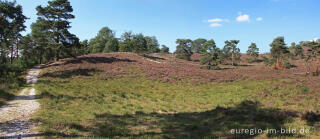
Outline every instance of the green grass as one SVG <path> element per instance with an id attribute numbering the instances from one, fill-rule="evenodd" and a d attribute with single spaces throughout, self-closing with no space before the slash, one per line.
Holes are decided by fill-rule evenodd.
<path id="1" fill-rule="evenodd" d="M 256 81 L 252 80 L 238 81 L 226 83 L 209 83 L 195 86 L 187 81 L 173 84 L 147 79 L 142 76 L 131 77 L 127 76 L 108 78 L 101 78 L 102 74 L 95 74 L 86 76 L 73 76 L 69 78 L 63 78 L 41 77 L 36 86 L 40 96 L 41 109 L 34 118 L 42 122 L 40 130 L 50 136 L 76 136 L 109 137 L 148 138 L 200 138 L 223 137 L 233 138 L 235 137 L 246 138 L 250 136 L 244 134 L 235 136 L 230 133 L 230 130 L 236 128 L 259 128 L 264 130 L 273 128 L 278 129 L 282 127 L 291 127 L 312 129 L 312 135 L 316 135 L 318 131 L 307 125 L 305 121 L 300 118 L 299 114 L 307 110 L 319 110 L 320 106 L 318 98 L 308 94 L 309 90 L 299 87 L 289 79 L 277 80 L 264 80 Z M 305 136 L 298 134 L 256 134 L 252 136 L 265 137 L 283 136 L 292 137 Z"/>

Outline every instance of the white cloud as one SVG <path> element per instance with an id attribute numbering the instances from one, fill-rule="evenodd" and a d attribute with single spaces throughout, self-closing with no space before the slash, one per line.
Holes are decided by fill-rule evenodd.
<path id="1" fill-rule="evenodd" d="M 238 22 L 249 22 L 250 20 L 250 16 L 247 14 L 243 14 L 243 16 L 240 12 L 239 15 L 236 19 Z"/>
<path id="2" fill-rule="evenodd" d="M 264 19 L 262 17 L 258 17 L 257 19 L 256 17 L 256 21 L 262 21 Z"/>
<path id="3" fill-rule="evenodd" d="M 230 20 L 226 19 L 215 18 L 213 19 L 208 19 L 207 22 L 228 22 Z"/>
<path id="4" fill-rule="evenodd" d="M 221 27 L 222 25 L 221 21 L 222 22 L 229 22 L 229 20 L 228 19 L 214 18 L 213 19 L 209 19 L 204 22 L 206 22 L 210 23 L 210 27 L 214 27 L 212 28 L 217 27 Z"/>
<path id="5" fill-rule="evenodd" d="M 219 23 L 212 23 L 211 22 L 210 27 L 221 27 L 223 25 Z"/>

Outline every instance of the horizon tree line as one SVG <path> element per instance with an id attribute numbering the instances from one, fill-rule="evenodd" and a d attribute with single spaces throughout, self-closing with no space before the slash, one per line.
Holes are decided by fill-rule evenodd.
<path id="1" fill-rule="evenodd" d="M 245 60 L 249 63 L 260 62 L 264 62 L 266 66 L 270 66 L 274 69 L 287 69 L 295 66 L 289 62 L 290 59 L 294 60 L 301 59 L 305 60 L 307 67 L 307 73 L 310 73 L 312 62 L 316 64 L 314 66 L 311 72 L 316 76 L 320 74 L 320 70 L 319 63 L 315 63 L 317 61 L 320 54 L 320 40 L 316 41 L 302 41 L 297 45 L 292 42 L 290 47 L 286 45 L 284 41 L 284 37 L 276 37 L 270 45 L 270 50 L 269 57 L 263 56 L 262 55 L 262 59 L 259 59 L 259 49 L 255 43 L 251 43 L 248 47 L 246 54 L 250 57 Z M 209 40 L 201 38 L 195 40 L 187 39 L 177 39 L 175 44 L 177 44 L 175 53 L 177 58 L 186 60 L 191 61 L 191 56 L 195 53 L 199 53 L 201 58 L 200 57 L 200 62 L 201 68 L 214 69 L 222 69 L 217 65 L 221 64 L 224 65 L 229 64 L 228 61 L 231 61 L 231 66 L 236 66 L 240 63 L 241 59 L 241 55 L 240 50 L 236 45 L 241 41 L 237 40 L 229 40 L 225 41 L 225 46 L 221 49 L 217 47 L 213 39 Z M 307 52 L 304 51 L 307 50 Z"/>
<path id="2" fill-rule="evenodd" d="M 177 45 L 175 53 L 177 58 L 191 61 L 191 57 L 193 53 L 199 53 L 201 57 L 200 59 L 200 63 L 201 67 L 204 67 L 208 69 L 220 69 L 219 64 L 227 64 L 227 61 L 231 61 L 231 65 L 234 66 L 238 65 L 241 60 L 241 55 L 240 50 L 237 46 L 237 44 L 241 41 L 237 40 L 230 40 L 225 41 L 225 46 L 221 49 L 217 47 L 215 42 L 213 39 L 209 40 L 203 39 L 204 38 L 200 38 L 193 41 L 189 39 L 177 39 L 176 41 Z"/>
<path id="3" fill-rule="evenodd" d="M 83 49 L 87 49 L 88 50 L 84 50 L 87 54 L 90 53 L 112 52 L 124 52 L 145 53 L 169 53 L 169 49 L 167 46 L 163 45 L 162 44 L 162 48 L 159 48 L 159 44 L 157 38 L 154 36 L 144 36 L 143 34 L 139 33 L 140 34 L 135 34 L 131 31 L 123 33 L 120 38 L 116 38 L 115 35 L 114 31 L 113 31 L 107 27 L 103 27 L 98 33 L 96 37 L 92 38 L 88 43 L 88 40 L 85 40 L 82 42 L 88 44 L 83 47 Z"/>

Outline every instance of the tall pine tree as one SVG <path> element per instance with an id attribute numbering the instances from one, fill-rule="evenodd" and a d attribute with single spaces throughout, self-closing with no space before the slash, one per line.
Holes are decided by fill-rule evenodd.
<path id="1" fill-rule="evenodd" d="M 67 30 L 71 28 L 69 20 L 74 18 L 76 17 L 72 14 L 73 10 L 73 9 L 68 0 L 53 0 L 48 2 L 48 6 L 45 7 L 39 6 L 36 9 L 38 13 L 36 14 L 39 16 L 38 20 L 43 20 L 47 22 L 49 26 L 49 33 L 48 31 L 51 40 L 49 45 L 52 47 L 55 55 L 55 59 L 56 61 L 60 59 L 62 57 L 69 56 L 73 56 L 72 51 L 74 46 L 79 46 L 79 41 L 77 37 L 69 32 L 70 31 Z"/>
<path id="2" fill-rule="evenodd" d="M 220 57 L 221 53 L 221 50 L 218 48 L 217 47 L 214 40 L 211 39 L 211 40 L 206 41 L 203 45 L 199 51 L 201 56 L 200 63 L 202 65 L 206 65 L 203 67 L 206 67 L 208 69 L 213 69 L 211 68 L 218 69 L 218 65 L 221 61 Z"/>
<path id="3" fill-rule="evenodd" d="M 270 54 L 272 58 L 272 62 L 274 70 L 275 69 L 281 69 L 288 68 L 290 67 L 285 65 L 289 65 L 289 64 L 286 59 L 290 53 L 290 52 L 284 41 L 284 37 L 278 37 L 273 40 L 273 41 L 270 45 L 271 49 L 270 50 Z"/>
<path id="4" fill-rule="evenodd" d="M 229 40 L 225 41 L 225 48 L 229 50 L 231 54 L 232 65 L 234 65 L 232 66 L 236 65 L 236 63 L 240 61 L 241 55 L 240 50 L 237 46 L 237 44 L 241 41 L 237 40 L 232 40 L 228 41 Z"/>
<path id="5" fill-rule="evenodd" d="M 247 54 L 248 55 L 252 58 L 248 58 L 247 60 L 249 63 L 254 62 L 256 62 L 258 60 L 259 52 L 259 48 L 257 48 L 256 43 L 250 43 L 252 44 L 248 47 Z"/>
<path id="6" fill-rule="evenodd" d="M 193 53 L 191 50 L 191 48 L 192 40 L 188 39 L 177 39 L 176 42 L 176 44 L 178 44 L 176 47 L 176 58 L 183 59 L 190 61 L 191 60 L 191 56 Z"/>
<path id="7" fill-rule="evenodd" d="M 0 63 L 5 63 L 7 62 L 7 58 L 10 54 L 11 60 L 11 64 L 15 55 L 19 56 L 18 55 L 18 49 L 19 51 L 18 43 L 18 39 L 22 37 L 21 36 L 20 32 L 25 30 L 26 26 L 25 27 L 24 23 L 27 18 L 27 17 L 23 15 L 22 10 L 22 6 L 18 5 L 16 5 L 16 2 L 2 1 L 0 1 L 0 51 L 1 59 Z M 15 52 L 16 54 L 13 53 Z"/>

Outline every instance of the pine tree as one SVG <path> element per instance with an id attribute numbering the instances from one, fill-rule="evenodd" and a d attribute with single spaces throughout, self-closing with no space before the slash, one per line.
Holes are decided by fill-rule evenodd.
<path id="1" fill-rule="evenodd" d="M 190 58 L 192 54 L 193 54 L 191 50 L 191 46 L 192 40 L 188 39 L 177 39 L 176 42 L 178 44 L 176 48 L 176 58 L 188 60 L 191 60 L 191 58 Z"/>
<path id="2" fill-rule="evenodd" d="M 72 14 L 73 10 L 73 9 L 68 0 L 53 0 L 48 2 L 48 6 L 45 7 L 39 6 L 36 8 L 38 17 L 38 20 L 43 20 L 47 22 L 49 26 L 48 34 L 49 33 L 50 35 L 50 39 L 53 41 L 50 41 L 50 46 L 53 48 L 55 56 L 55 61 L 59 60 L 61 56 L 72 56 L 73 53 L 71 51 L 74 49 L 71 47 L 79 46 L 79 41 L 76 37 L 76 36 L 72 34 L 67 30 L 71 28 L 69 20 L 74 18 L 76 17 Z"/>
<path id="3" fill-rule="evenodd" d="M 169 53 L 169 47 L 165 46 L 167 45 L 162 45 L 162 48 L 160 50 L 161 53 Z"/>
<path id="4" fill-rule="evenodd" d="M 36 56 L 40 55 L 36 52 L 38 52 L 37 50 L 39 49 L 35 49 L 35 43 L 31 35 L 29 34 L 27 35 L 22 37 L 20 41 L 19 42 L 20 47 L 22 51 L 21 52 L 21 59 L 29 64 L 37 64 L 38 62 L 38 57 Z"/>
<path id="5" fill-rule="evenodd" d="M 132 41 L 133 37 L 134 36 L 132 32 L 124 32 L 121 37 L 121 42 L 119 44 L 119 51 L 122 52 L 131 52 L 133 47 L 132 45 Z"/>
<path id="6" fill-rule="evenodd" d="M 197 39 L 193 41 L 192 40 L 191 49 L 193 53 L 199 53 L 201 50 L 203 46 L 207 41 L 208 40 L 201 38 L 199 38 Z"/>
<path id="7" fill-rule="evenodd" d="M 293 54 L 296 58 L 297 57 L 299 56 L 302 60 L 304 57 L 304 51 L 301 45 L 295 45 L 294 49 L 292 50 L 294 50 Z"/>
<path id="8" fill-rule="evenodd" d="M 131 40 L 132 46 L 132 52 L 137 53 L 144 53 L 148 51 L 147 44 L 147 42 L 145 38 L 142 34 L 136 34 L 138 35 L 134 35 L 132 41 Z"/>
<path id="9" fill-rule="evenodd" d="M 275 69 L 280 69 L 287 68 L 291 67 L 288 65 L 290 65 L 286 60 L 286 59 L 290 53 L 287 46 L 286 45 L 284 41 L 284 37 L 278 37 L 273 40 L 273 41 L 270 45 L 271 47 L 270 54 L 274 62 L 273 63 Z"/>
<path id="10" fill-rule="evenodd" d="M 54 53 L 52 47 L 51 48 L 49 44 L 50 40 L 50 27 L 49 22 L 40 18 L 36 21 L 36 22 L 31 25 L 32 32 L 31 33 L 32 40 L 34 41 L 34 48 L 37 52 L 37 54 L 39 61 L 40 64 L 54 59 Z"/>
<path id="11" fill-rule="evenodd" d="M 307 64 L 307 72 L 311 72 L 313 76 L 318 76 L 320 73 L 320 69 L 318 56 L 320 55 L 320 42 L 318 41 L 310 41 L 312 42 L 307 42 L 303 44 L 309 48 L 307 54 L 307 58 L 306 56 L 305 60 Z"/>
<path id="12" fill-rule="evenodd" d="M 16 2 L 2 1 L 0 1 L 0 11 L 1 15 L 0 20 L 0 54 L 1 56 L 0 63 L 6 63 L 7 61 L 7 56 L 10 54 L 7 52 L 10 52 L 11 62 L 12 64 L 15 52 L 17 56 L 19 52 L 18 41 L 22 36 L 21 36 L 20 32 L 24 31 L 26 27 L 24 23 L 27 18 L 27 17 L 23 15 L 22 8 L 20 5 L 16 5 Z"/>
<path id="13" fill-rule="evenodd" d="M 149 37 L 151 36 L 145 36 L 145 39 L 147 43 L 147 48 L 149 53 L 155 53 L 160 52 L 159 45 L 157 38 L 155 36 Z"/>
<path id="14" fill-rule="evenodd" d="M 220 68 L 216 66 L 221 62 L 220 56 L 221 54 L 221 50 L 218 48 L 217 48 L 215 43 L 214 40 L 209 40 L 203 44 L 203 46 L 199 51 L 201 56 L 200 63 L 202 65 L 206 65 L 205 67 L 208 69 L 213 69 L 211 68 L 218 69 Z"/>
<path id="15" fill-rule="evenodd" d="M 232 62 L 232 65 L 235 66 L 237 62 L 238 62 L 242 59 L 240 59 L 241 57 L 240 50 L 241 49 L 237 48 L 237 44 L 241 41 L 237 40 L 232 40 L 228 41 L 229 40 L 225 41 L 225 48 L 224 48 L 227 53 L 230 53 Z M 230 52 L 227 52 L 228 51 Z"/>
<path id="16" fill-rule="evenodd" d="M 250 43 L 252 44 L 248 47 L 247 54 L 248 55 L 252 58 L 247 59 L 248 62 L 256 62 L 258 58 L 259 54 L 259 47 L 258 49 L 255 43 Z"/>
<path id="17" fill-rule="evenodd" d="M 89 44 L 87 39 L 86 39 L 80 42 L 80 49 L 78 50 L 78 54 L 76 55 L 82 55 L 89 54 L 90 50 L 89 52 Z"/>

